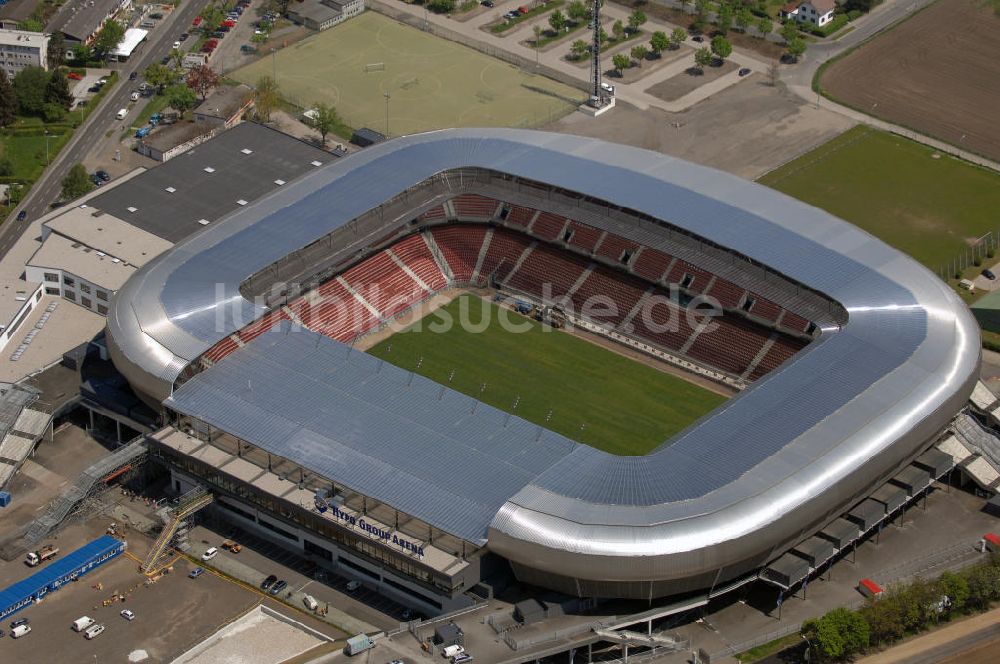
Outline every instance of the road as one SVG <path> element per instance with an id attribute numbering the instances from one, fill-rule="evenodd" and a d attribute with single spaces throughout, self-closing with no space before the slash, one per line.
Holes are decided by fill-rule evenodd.
<path id="1" fill-rule="evenodd" d="M 208 0 L 189 0 L 184 3 L 151 32 L 141 52 L 118 68 L 119 81 L 90 114 L 81 126 L 77 128 L 69 142 L 59 153 L 21 203 L 11 214 L 7 221 L 0 226 L 0 260 L 4 257 L 29 226 L 31 221 L 45 214 L 52 202 L 56 200 L 60 192 L 62 180 L 73 165 L 84 161 L 85 157 L 109 130 L 116 131 L 119 124 L 115 119 L 116 110 L 129 107 L 129 95 L 132 89 L 127 79 L 132 72 L 142 73 L 148 65 L 161 59 L 168 54 L 174 41 L 189 28 L 194 17 L 208 4 Z M 17 214 L 23 210 L 27 212 L 25 221 L 17 221 Z"/>

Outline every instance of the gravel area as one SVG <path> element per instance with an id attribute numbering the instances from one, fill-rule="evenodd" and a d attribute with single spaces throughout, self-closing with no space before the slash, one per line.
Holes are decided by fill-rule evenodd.
<path id="1" fill-rule="evenodd" d="M 172 664 L 277 664 L 313 648 L 324 642 L 312 634 L 264 613 L 258 606 L 244 616 L 225 627 L 191 650 L 174 660 Z"/>

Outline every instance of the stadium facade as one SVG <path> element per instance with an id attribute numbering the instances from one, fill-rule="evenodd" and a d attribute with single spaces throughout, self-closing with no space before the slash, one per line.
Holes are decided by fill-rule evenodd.
<path id="1" fill-rule="evenodd" d="M 659 154 L 578 137 L 516 130 L 446 130 L 396 139 L 330 164 L 219 221 L 148 264 L 117 293 L 108 322 L 108 344 L 115 363 L 139 394 L 165 411 L 172 425 L 154 436 L 160 455 L 171 462 L 176 484 L 207 483 L 236 520 L 431 609 L 451 609 L 488 571 L 489 553 L 509 562 L 520 580 L 580 597 L 652 598 L 721 588 L 740 581 L 829 523 L 926 450 L 968 399 L 978 374 L 980 344 L 976 322 L 948 286 L 908 257 L 840 219 L 750 182 Z M 739 394 L 645 457 L 617 457 L 568 439 L 352 349 L 352 342 L 442 289 L 457 286 L 495 287 L 538 301 L 551 295 L 542 280 L 572 305 L 574 297 L 606 293 L 620 311 L 608 321 L 581 321 L 601 333 L 737 386 Z M 661 332 L 635 315 L 651 295 L 665 289 L 681 295 L 678 310 L 700 295 L 717 299 L 726 311 L 714 337 L 696 326 Z"/>

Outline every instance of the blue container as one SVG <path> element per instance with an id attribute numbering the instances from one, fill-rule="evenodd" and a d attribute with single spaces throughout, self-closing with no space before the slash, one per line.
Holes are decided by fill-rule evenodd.
<path id="1" fill-rule="evenodd" d="M 10 493 L 5 491 L 0 491 L 0 507 L 6 507 L 12 502 L 12 497 Z"/>

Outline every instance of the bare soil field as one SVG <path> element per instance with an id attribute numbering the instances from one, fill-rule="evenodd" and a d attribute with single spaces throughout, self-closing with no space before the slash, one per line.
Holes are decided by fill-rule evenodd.
<path id="1" fill-rule="evenodd" d="M 907 21 L 835 62 L 822 74 L 821 85 L 834 99 L 881 118 L 916 130 L 993 159 L 1000 159 L 1000 134 L 996 122 L 1000 105 L 1000 60 L 996 56 L 996 46 L 1000 41 L 1000 19 L 989 4 L 976 0 L 940 0 Z"/>
<path id="2" fill-rule="evenodd" d="M 737 68 L 736 62 L 726 61 L 716 65 L 709 66 L 700 70 L 693 65 L 683 72 L 647 89 L 648 93 L 666 101 L 674 101 L 688 94 L 701 86 L 733 71 Z"/>

